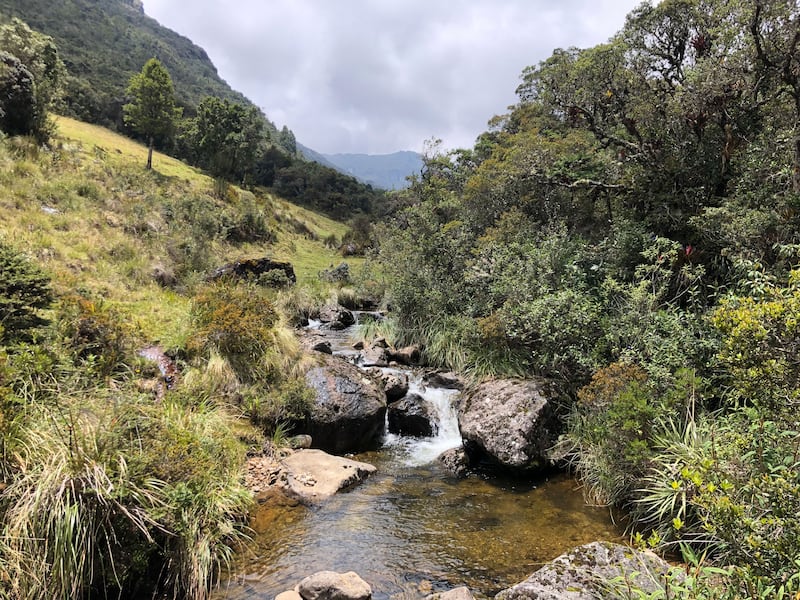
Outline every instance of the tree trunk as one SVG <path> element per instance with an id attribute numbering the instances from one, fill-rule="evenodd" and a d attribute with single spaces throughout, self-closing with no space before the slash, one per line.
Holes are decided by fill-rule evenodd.
<path id="1" fill-rule="evenodd" d="M 154 142 L 154 138 L 151 136 L 149 139 L 148 151 L 148 155 L 146 167 L 148 170 L 152 169 L 152 158 Z"/>

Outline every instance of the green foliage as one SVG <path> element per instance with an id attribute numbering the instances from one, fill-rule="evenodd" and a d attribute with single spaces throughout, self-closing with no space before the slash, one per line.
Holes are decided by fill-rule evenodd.
<path id="1" fill-rule="evenodd" d="M 126 317 L 108 306 L 101 300 L 93 300 L 79 296 L 68 296 L 59 300 L 58 324 L 65 346 L 76 364 L 87 371 L 88 376 L 106 377 L 124 370 L 131 364 L 137 336 L 135 330 Z"/>
<path id="2" fill-rule="evenodd" d="M 758 296 L 725 298 L 712 316 L 712 322 L 723 336 L 719 359 L 730 375 L 731 390 L 728 396 L 734 401 L 752 403 L 760 407 L 776 410 L 796 402 L 800 380 L 800 371 L 794 358 L 799 350 L 800 292 L 797 285 L 800 272 L 792 271 L 789 286 L 782 288 L 767 284 Z"/>
<path id="3" fill-rule="evenodd" d="M 14 56 L 3 51 L 0 55 L 0 131 L 11 136 L 29 134 L 35 130 L 37 110 L 34 79 L 32 75 L 24 65 Z"/>
<path id="4" fill-rule="evenodd" d="M 305 381 L 301 378 L 291 378 L 282 382 L 268 391 L 254 389 L 249 391 L 242 402 L 245 413 L 252 422 L 268 430 L 276 433 L 281 431 L 281 426 L 286 427 L 288 423 L 301 421 L 309 414 L 314 398 L 314 392 L 306 386 Z"/>
<path id="5" fill-rule="evenodd" d="M 185 123 L 184 142 L 190 149 L 191 156 L 197 164 L 208 170 L 213 176 L 231 180 L 242 180 L 254 170 L 263 137 L 264 117 L 256 107 L 240 104 L 214 97 L 206 97 L 197 106 L 196 115 Z"/>
<path id="6" fill-rule="evenodd" d="M 48 111 L 59 106 L 66 73 L 65 67 L 59 56 L 57 46 L 52 38 L 33 30 L 22 20 L 15 18 L 8 23 L 0 25 L 0 48 L 4 54 L 2 62 L 2 101 L 0 105 L 0 114 L 4 114 L 0 123 L 2 130 L 11 135 L 33 135 L 39 143 L 46 143 L 52 134 L 53 125 L 48 119 Z M 19 60 L 19 64 L 14 64 L 8 54 Z"/>
<path id="7" fill-rule="evenodd" d="M 49 306 L 52 299 L 49 277 L 33 264 L 8 245 L 0 241 L 0 342 L 4 343 L 29 338 L 33 330 L 46 322 L 39 311 Z"/>
<path id="8" fill-rule="evenodd" d="M 176 106 L 172 81 L 166 69 L 157 59 L 151 58 L 143 67 L 141 72 L 131 77 L 126 93 L 132 100 L 123 106 L 125 122 L 135 131 L 143 135 L 148 141 L 148 150 L 147 169 L 152 168 L 152 153 L 156 137 L 165 138 L 171 135 L 177 121 L 183 111 Z"/>

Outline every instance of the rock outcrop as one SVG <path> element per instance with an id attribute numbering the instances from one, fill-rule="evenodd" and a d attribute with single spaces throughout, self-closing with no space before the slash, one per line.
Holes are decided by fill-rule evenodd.
<path id="1" fill-rule="evenodd" d="M 547 451 L 555 442 L 560 427 L 554 408 L 555 393 L 548 382 L 540 380 L 504 380 L 486 381 L 467 393 L 460 405 L 458 413 L 459 426 L 467 453 L 473 462 L 487 459 L 501 466 L 515 470 L 536 470 L 547 466 Z"/>
<path id="2" fill-rule="evenodd" d="M 338 357 L 318 354 L 318 365 L 308 370 L 305 376 L 306 383 L 316 394 L 309 416 L 300 428 L 312 436 L 313 447 L 335 454 L 363 451 L 374 446 L 383 429 L 386 412 L 385 393 L 377 381 L 365 372 Z"/>
<path id="3" fill-rule="evenodd" d="M 618 580 L 622 586 L 629 585 L 644 592 L 643 598 L 658 590 L 669 568 L 669 564 L 650 551 L 641 552 L 620 544 L 604 542 L 594 542 L 574 549 L 560 556 L 537 571 L 524 581 L 497 594 L 494 600 L 594 600 L 598 598 L 617 597 L 609 592 L 608 586 Z"/>
<path id="4" fill-rule="evenodd" d="M 430 437 L 436 434 L 437 426 L 431 405 L 422 396 L 412 393 L 399 400 L 388 405 L 388 428 L 391 433 L 419 437 Z"/>
<path id="5" fill-rule="evenodd" d="M 261 258 L 256 258 L 246 259 L 227 264 L 215 270 L 207 279 L 213 281 L 226 278 L 257 278 L 262 275 L 271 271 L 281 271 L 285 276 L 287 281 L 293 284 L 296 283 L 296 276 L 292 265 L 287 262 L 278 261 L 265 257 Z"/>

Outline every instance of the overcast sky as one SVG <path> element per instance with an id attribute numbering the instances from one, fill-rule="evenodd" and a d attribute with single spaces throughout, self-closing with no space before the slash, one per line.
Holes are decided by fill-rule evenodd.
<path id="1" fill-rule="evenodd" d="M 288 125 L 300 142 L 322 153 L 352 152 L 387 153 L 399 150 L 422 151 L 425 139 L 441 138 L 446 148 L 471 147 L 492 116 L 503 113 L 514 102 L 521 69 L 547 58 L 556 47 L 588 47 L 605 41 L 623 26 L 625 15 L 641 1 L 635 0 L 144 0 L 146 14 L 205 48 L 224 80 L 257 104 L 278 127 Z"/>

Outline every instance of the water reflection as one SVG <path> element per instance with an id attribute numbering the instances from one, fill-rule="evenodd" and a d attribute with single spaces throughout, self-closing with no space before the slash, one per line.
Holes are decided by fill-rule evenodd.
<path id="1" fill-rule="evenodd" d="M 266 506 L 254 518 L 255 539 L 236 564 L 233 577 L 218 596 L 233 599 L 273 598 L 276 594 L 290 588 L 307 575 L 320 570 L 355 571 L 373 586 L 374 598 L 419 598 L 428 593 L 466 584 L 480 595 L 489 596 L 527 577 L 542 564 L 574 546 L 599 539 L 618 539 L 619 535 L 606 510 L 585 506 L 573 480 L 562 475 L 535 482 L 474 478 L 459 481 L 448 477 L 436 464 L 423 467 L 403 467 L 389 451 L 357 457 L 379 466 L 379 473 L 356 489 L 336 496 L 319 508 L 311 509 L 300 506 Z"/>

